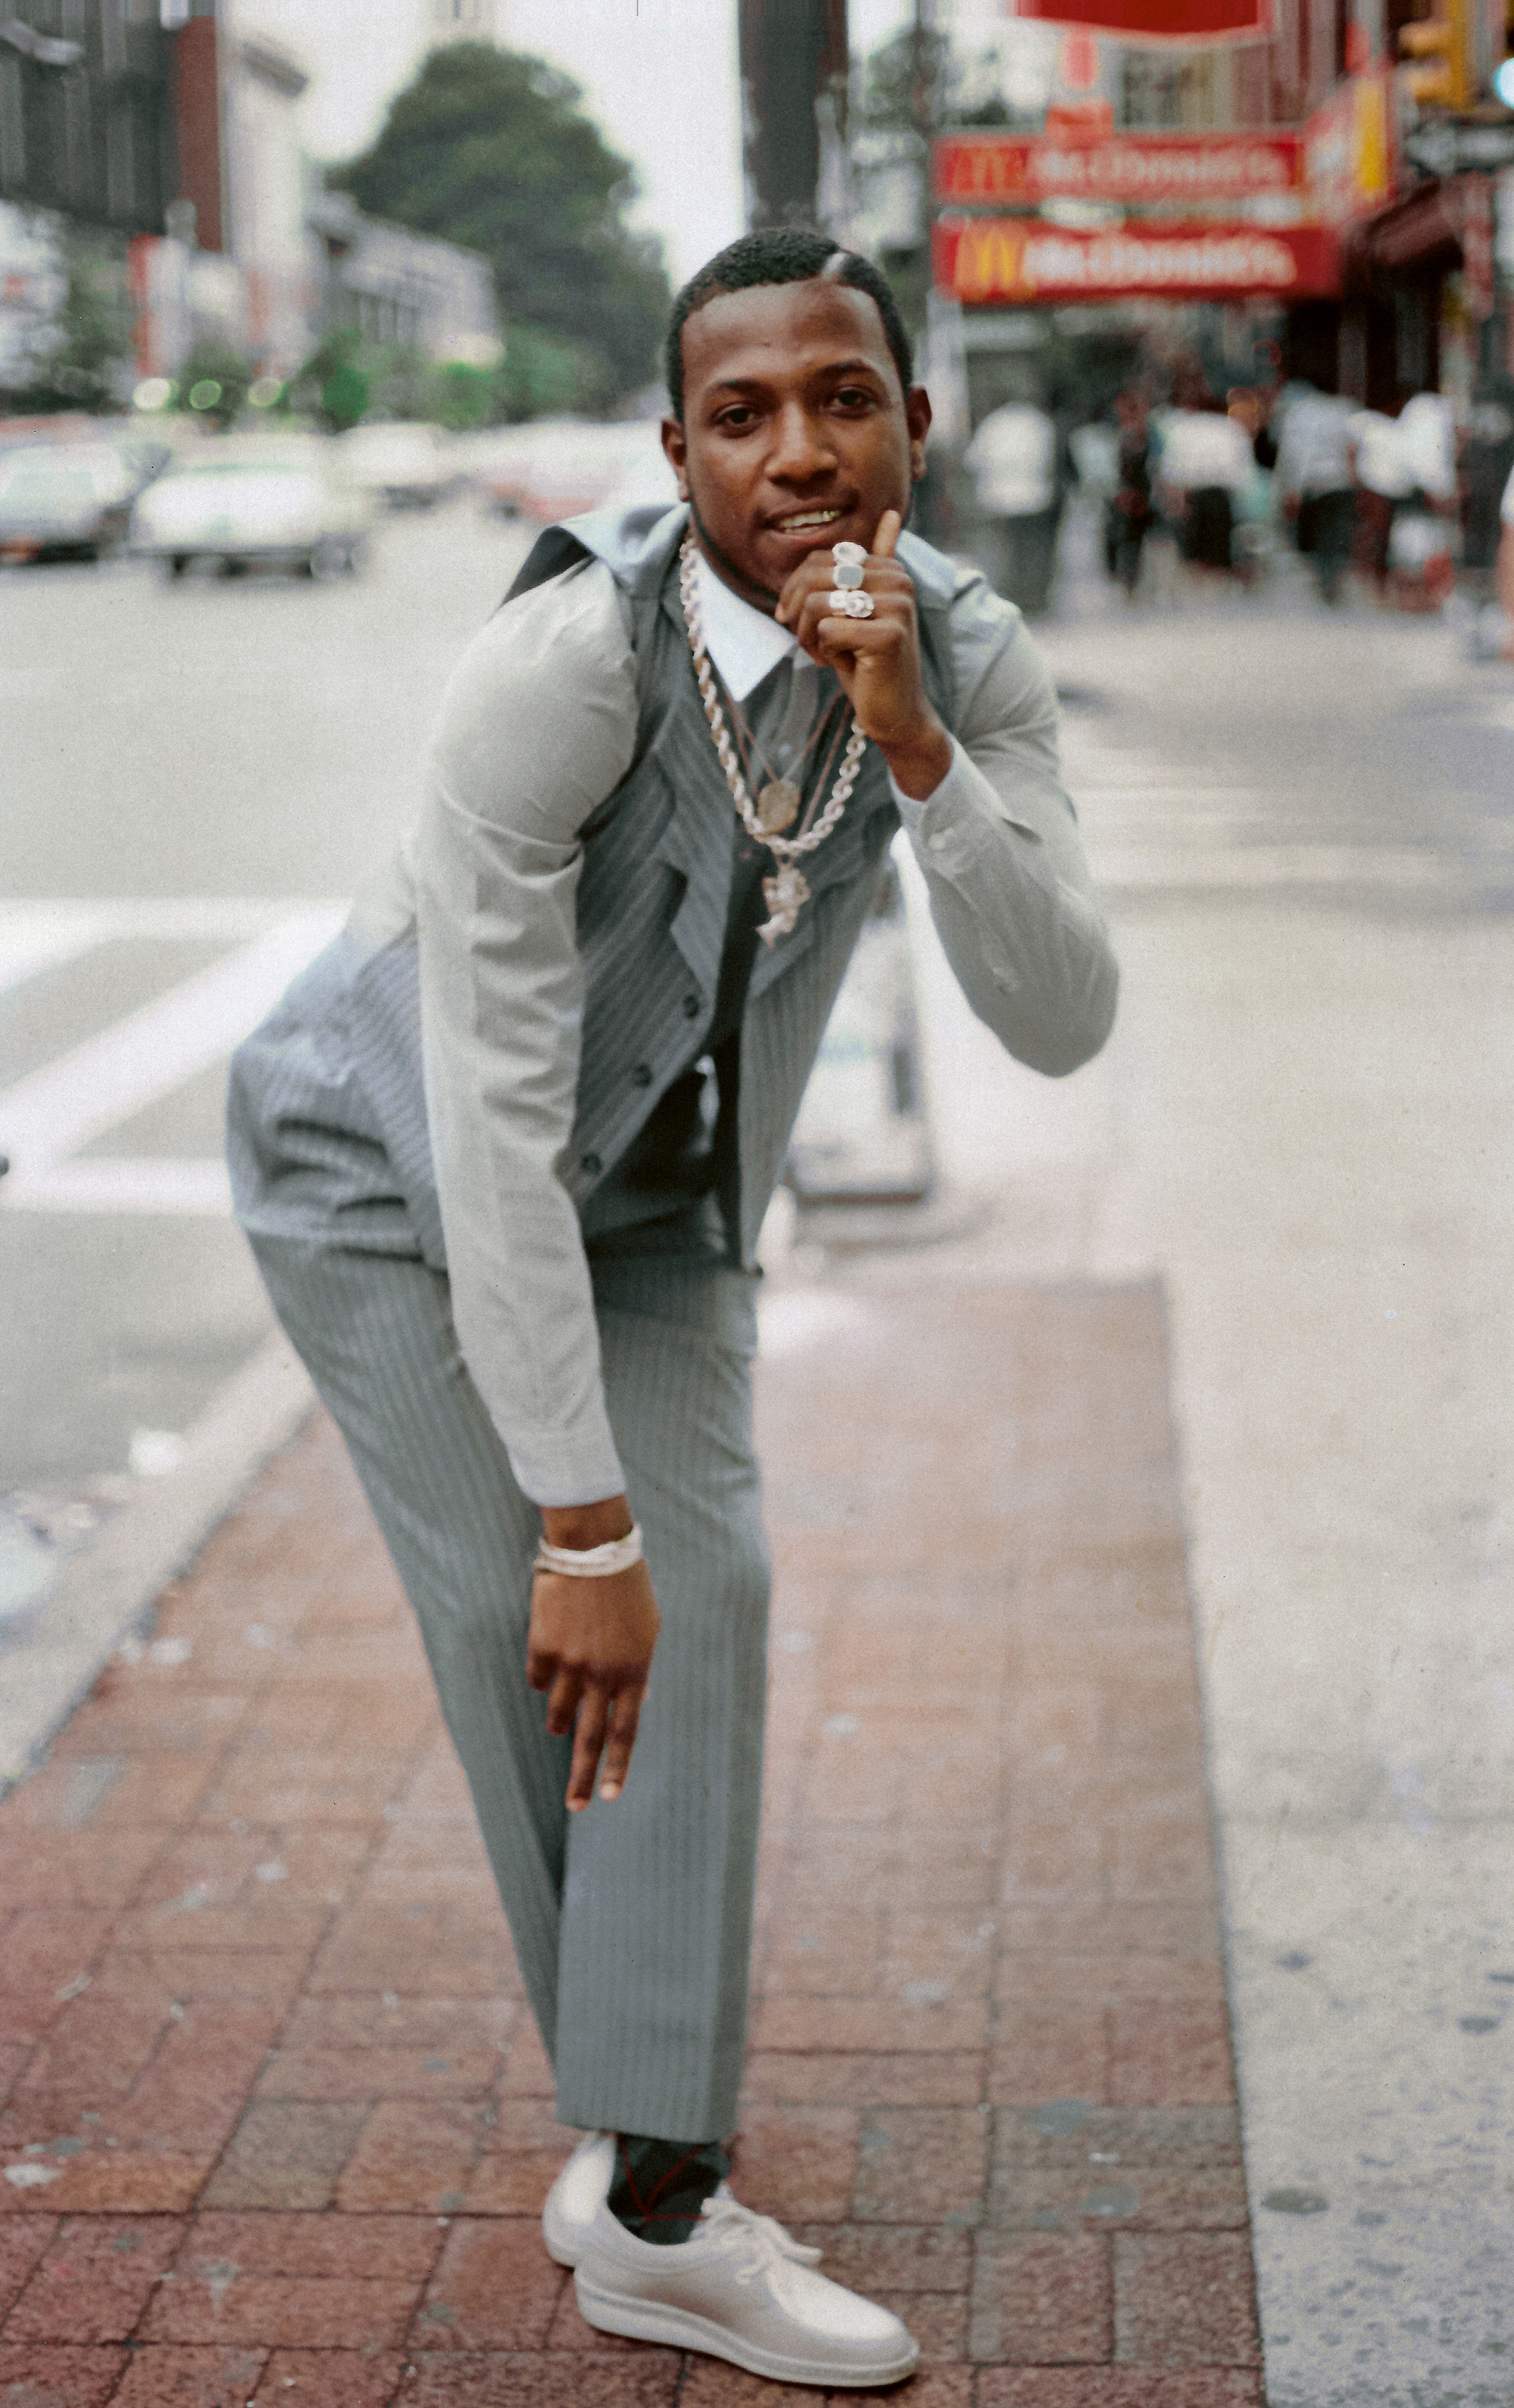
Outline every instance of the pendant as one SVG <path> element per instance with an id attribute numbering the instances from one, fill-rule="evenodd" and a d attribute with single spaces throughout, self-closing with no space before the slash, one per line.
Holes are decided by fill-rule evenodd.
<path id="1" fill-rule="evenodd" d="M 791 932 L 795 924 L 799 909 L 809 896 L 810 891 L 803 875 L 793 862 L 782 864 L 776 876 L 763 880 L 764 896 L 772 914 L 771 920 L 760 926 L 758 933 L 771 950 L 778 936 Z"/>
<path id="2" fill-rule="evenodd" d="M 802 797 L 798 787 L 788 778 L 770 781 L 761 791 L 756 801 L 757 817 L 764 834 L 770 835 L 781 832 L 792 824 L 800 810 Z"/>

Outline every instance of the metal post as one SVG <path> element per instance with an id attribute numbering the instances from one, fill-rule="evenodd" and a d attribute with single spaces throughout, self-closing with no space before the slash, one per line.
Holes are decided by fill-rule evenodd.
<path id="1" fill-rule="evenodd" d="M 848 52 L 846 0 L 739 0 L 739 46 L 749 225 L 813 224 L 836 216 L 836 162 L 825 154 L 845 141 Z"/>

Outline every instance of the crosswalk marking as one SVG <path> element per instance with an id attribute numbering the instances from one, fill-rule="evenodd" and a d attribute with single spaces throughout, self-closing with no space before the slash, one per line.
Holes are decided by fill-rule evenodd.
<path id="1" fill-rule="evenodd" d="M 0 909 L 0 994 L 32 977 L 81 955 L 107 939 L 112 934 L 107 912 L 100 908 L 84 905 L 59 910 L 45 906 Z"/>
<path id="2" fill-rule="evenodd" d="M 213 1158 L 135 1157 L 112 1156 L 35 1166 L 17 1194 L 4 1199 L 9 1209 L 47 1212 L 229 1217 L 232 1210 L 231 1187 L 225 1164 Z"/>
<path id="3" fill-rule="evenodd" d="M 254 912 L 260 930 L 223 957 L 0 1094 L 0 1144 L 13 1166 L 0 1191 L 0 1210 L 219 1211 L 230 1209 L 223 1168 L 218 1162 L 139 1158 L 81 1161 L 69 1158 L 228 1054 L 255 1026 L 289 983 L 340 926 L 345 907 L 336 904 L 292 906 L 176 906 L 164 912 L 150 933 L 246 936 Z M 124 911 L 117 927 L 145 935 L 151 913 Z M 21 958 L 20 941 L 7 959 Z M 42 949 L 34 936 L 33 957 Z"/>
<path id="4" fill-rule="evenodd" d="M 78 957 L 101 943 L 127 939 L 238 943 L 250 941 L 298 910 L 320 909 L 341 914 L 346 907 L 339 899 L 212 897 L 41 898 L 0 901 L 0 991 L 54 964 Z"/>
<path id="5" fill-rule="evenodd" d="M 1424 850 L 1316 845 L 1172 849 L 1090 844 L 1087 851 L 1096 886 L 1109 894 L 1190 893 L 1305 887 L 1371 889 L 1464 896 L 1473 881 L 1460 862 Z"/>
<path id="6" fill-rule="evenodd" d="M 1377 845 L 1320 841 L 1259 841 L 1265 834 L 1289 835 L 1316 813 L 1328 818 L 1336 798 L 1291 787 L 1286 797 L 1252 784 L 1214 782 L 1200 767 L 1191 781 L 1160 758 L 1106 743 L 1091 730 L 1079 729 L 1064 745 L 1064 781 L 1078 806 L 1084 845 L 1097 886 L 1110 897 L 1278 890 L 1411 895 L 1454 904 L 1507 877 L 1514 868 L 1514 851 L 1485 844 L 1475 862 L 1432 845 Z"/>

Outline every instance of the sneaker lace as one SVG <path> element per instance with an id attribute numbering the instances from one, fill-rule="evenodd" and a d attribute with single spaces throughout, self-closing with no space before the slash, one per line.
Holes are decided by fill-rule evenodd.
<path id="1" fill-rule="evenodd" d="M 733 2252 L 743 2272 L 754 2274 L 769 2270 L 782 2261 L 812 2266 L 820 2264 L 822 2253 L 819 2249 L 797 2242 L 776 2219 L 757 2214 L 724 2192 L 705 2200 L 700 2213 L 707 2231 L 735 2245 Z"/>

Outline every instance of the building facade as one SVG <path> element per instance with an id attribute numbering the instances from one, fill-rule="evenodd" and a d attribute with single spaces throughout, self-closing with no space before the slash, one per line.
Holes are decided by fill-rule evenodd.
<path id="1" fill-rule="evenodd" d="M 1218 233 L 1223 223 L 1265 225 L 1290 243 L 1315 228 L 1337 259 L 1335 274 L 1285 304 L 1279 327 L 1290 366 L 1313 382 L 1393 411 L 1410 392 L 1444 391 L 1465 421 L 1480 392 L 1514 373 L 1514 109 L 1500 103 L 1493 82 L 1514 36 L 1512 0 L 1271 0 L 1266 38 L 1215 39 L 1205 44 L 1124 37 L 1055 25 L 1052 0 L 1018 0 L 1023 13 L 1006 22 L 978 0 L 936 0 L 935 22 L 951 40 L 955 106 L 972 122 L 1096 145 L 1123 134 L 1196 141 L 1283 134 L 1301 144 L 1303 172 L 1293 194 L 1257 194 L 1237 206 L 1209 200 L 1186 212 Z M 1069 229 L 1111 228 L 1121 210 L 1052 200 L 1038 214 Z M 1031 328 L 1007 323 L 978 332 L 1025 339 Z M 1136 229 L 1150 234 L 1160 211 L 1136 209 Z M 1155 37 L 1167 13 L 1153 0 L 1149 20 Z"/>
<path id="2" fill-rule="evenodd" d="M 490 366 L 499 354 L 498 322 L 492 272 L 485 259 L 458 246 L 365 217 L 347 194 L 327 194 L 312 204 L 308 222 L 322 256 L 320 315 L 323 330 L 354 327 L 369 343 L 405 345 L 432 361 Z"/>

